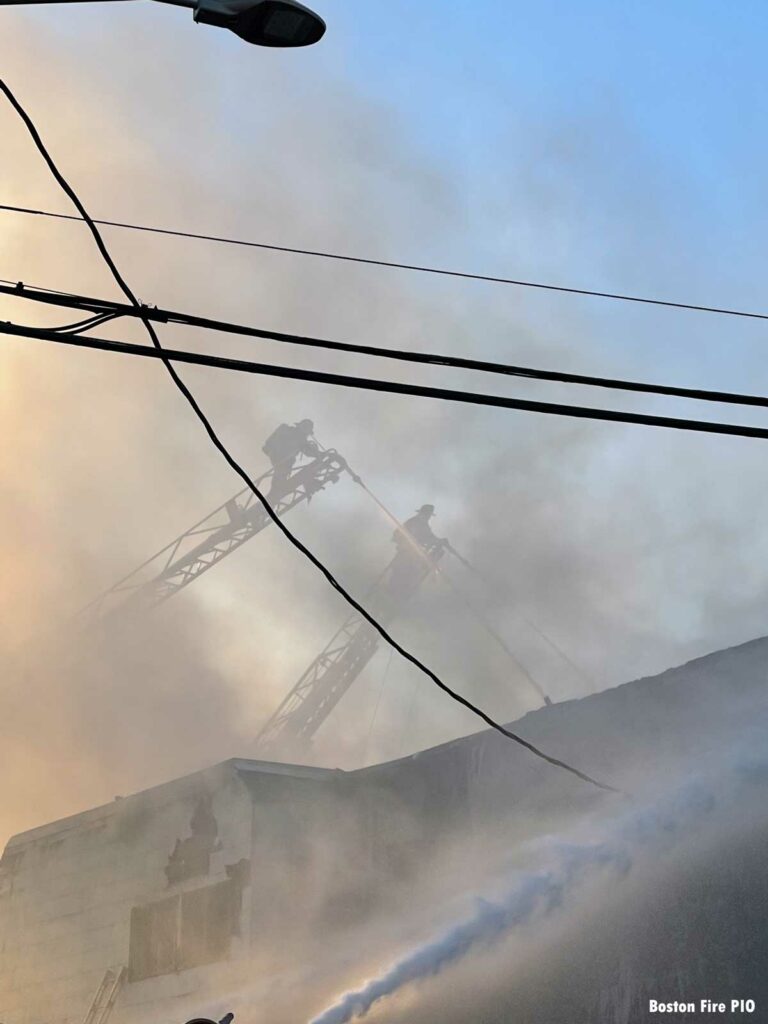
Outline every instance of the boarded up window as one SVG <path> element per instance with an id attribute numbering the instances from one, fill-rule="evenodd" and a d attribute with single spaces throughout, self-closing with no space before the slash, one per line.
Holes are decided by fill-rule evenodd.
<path id="1" fill-rule="evenodd" d="M 184 969 L 224 959 L 229 955 L 231 940 L 236 924 L 234 917 L 234 886 L 229 880 L 218 884 L 187 892 L 182 895 L 179 968 Z"/>
<path id="2" fill-rule="evenodd" d="M 173 972 L 176 968 L 176 957 L 179 913 L 179 897 L 175 896 L 157 902 L 133 908 L 131 918 L 129 961 L 129 975 L 131 980 L 135 981 Z"/>
<path id="3" fill-rule="evenodd" d="M 129 963 L 129 981 L 137 981 L 226 959 L 229 955 L 232 936 L 237 933 L 241 890 L 232 880 L 189 891 L 156 902 L 133 908 L 131 916 Z"/>

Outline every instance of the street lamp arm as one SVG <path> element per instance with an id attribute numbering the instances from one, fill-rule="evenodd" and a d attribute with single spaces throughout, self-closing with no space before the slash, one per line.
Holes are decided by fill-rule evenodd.
<path id="1" fill-rule="evenodd" d="M 193 9 L 196 22 L 227 28 L 246 41 L 263 46 L 281 48 L 308 46 L 319 41 L 325 33 L 325 21 L 297 0 L 156 0 L 161 3 Z M 17 6 L 21 5 L 85 3 L 92 0 L 0 0 L 0 6 Z M 127 0 L 100 0 L 100 2 L 127 2 Z"/>
<path id="2" fill-rule="evenodd" d="M 49 4 L 65 4 L 81 2 L 94 2 L 94 0 L 0 0 L 0 6 L 22 6 Z M 99 0 L 99 2 L 125 2 L 125 0 Z M 176 2 L 176 0 L 160 0 L 160 2 Z M 189 3 L 189 6 L 194 6 L 194 3 Z"/>

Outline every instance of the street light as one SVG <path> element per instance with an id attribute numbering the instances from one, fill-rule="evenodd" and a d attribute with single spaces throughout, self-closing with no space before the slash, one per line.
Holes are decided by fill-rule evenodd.
<path id="1" fill-rule="evenodd" d="M 257 45 L 280 48 L 308 46 L 318 42 L 325 33 L 326 25 L 322 18 L 296 0 L 158 0 L 162 2 L 193 9 L 195 22 L 227 28 L 246 41 Z M 13 6 L 30 3 L 71 3 L 79 0 L 0 0 L 0 6 Z"/>
<path id="2" fill-rule="evenodd" d="M 271 47 L 298 47 L 314 44 L 322 38 L 326 28 L 324 20 L 296 0 L 192 0 L 184 5 L 194 8 L 194 21 L 227 28 L 249 43 Z"/>

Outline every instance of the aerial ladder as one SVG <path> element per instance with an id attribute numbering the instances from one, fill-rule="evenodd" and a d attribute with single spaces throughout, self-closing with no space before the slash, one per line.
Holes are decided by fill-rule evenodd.
<path id="1" fill-rule="evenodd" d="M 87 624 L 99 623 L 118 613 L 150 609 L 162 604 L 271 524 L 270 516 L 251 488 L 244 488 L 108 589 L 78 613 L 78 619 Z M 317 657 L 311 663 L 257 735 L 259 753 L 273 753 L 277 747 L 299 750 L 305 747 L 373 657 L 379 645 L 380 634 L 361 614 L 353 610 Z M 319 449 L 317 456 L 300 461 L 274 494 L 272 469 L 255 480 L 259 492 L 265 493 L 275 514 L 281 517 L 338 480 L 344 472 L 361 485 L 397 527 L 404 544 L 364 598 L 364 605 L 380 624 L 386 626 L 406 607 L 428 576 L 440 573 L 439 564 L 446 550 L 458 555 L 446 541 L 428 553 L 413 541 L 335 449 Z M 547 704 L 551 702 L 491 626 L 484 621 L 485 629 L 516 663 Z M 477 610 L 468 604 L 469 610 L 479 617 Z"/>
<path id="2" fill-rule="evenodd" d="M 298 750 L 306 747 L 314 735 L 373 657 L 379 645 L 380 635 L 361 614 L 353 611 L 302 675 L 256 737 L 258 754 L 274 752 L 277 748 Z M 418 557 L 406 548 L 398 552 L 363 600 L 363 604 L 381 625 L 388 625 L 413 598 L 424 581 L 435 571 L 444 553 L 444 547 L 438 547 L 429 555 L 423 552 Z"/>
<path id="3" fill-rule="evenodd" d="M 103 620 L 118 610 L 153 608 L 172 597 L 270 525 L 271 521 L 264 507 L 250 488 L 245 488 L 176 538 L 80 611 L 77 618 L 89 624 Z M 265 492 L 275 513 L 282 517 L 299 505 L 307 503 L 328 485 L 336 483 L 347 468 L 346 461 L 334 449 L 325 449 L 317 457 L 296 466 L 279 494 L 273 494 L 269 489 L 273 474 L 271 470 L 259 477 L 255 482 L 260 491 Z"/>
<path id="4" fill-rule="evenodd" d="M 256 746 L 259 754 L 270 754 L 280 747 L 281 753 L 295 754 L 305 749 L 315 734 L 376 653 L 382 635 L 358 611 L 352 611 L 321 652 L 310 664 L 257 735 Z M 387 626 L 412 599 L 423 582 L 432 575 L 441 576 L 512 663 L 546 706 L 553 702 L 482 612 L 443 572 L 439 563 L 447 551 L 469 568 L 475 568 L 444 539 L 439 541 L 428 551 L 410 535 L 405 528 L 350 468 L 350 475 L 368 494 L 396 527 L 394 538 L 398 544 L 398 553 L 363 599 L 362 604 L 382 626 Z M 564 658 L 563 653 L 542 631 L 536 630 Z"/>
<path id="5" fill-rule="evenodd" d="M 157 552 L 81 610 L 78 617 L 87 624 L 101 623 L 115 614 L 154 608 L 176 594 L 268 526 L 271 519 L 251 488 L 245 488 Z M 353 611 L 297 682 L 257 736 L 258 749 L 265 751 L 290 738 L 295 745 L 307 743 L 370 661 L 378 647 L 380 635 L 359 613 Z M 385 626 L 409 603 L 424 580 L 435 570 L 444 550 L 438 549 L 428 556 L 421 550 L 417 557 L 402 550 L 395 556 L 365 597 L 365 606 Z M 320 449 L 318 455 L 297 465 L 278 494 L 272 492 L 273 469 L 256 479 L 257 489 L 266 494 L 275 514 L 282 516 L 338 480 L 345 471 L 360 485 L 362 481 L 335 449 Z"/>

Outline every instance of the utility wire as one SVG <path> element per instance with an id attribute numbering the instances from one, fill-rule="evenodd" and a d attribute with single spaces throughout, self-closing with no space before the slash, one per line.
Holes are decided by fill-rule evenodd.
<path id="1" fill-rule="evenodd" d="M 402 646 L 343 586 L 332 573 L 289 529 L 276 513 L 249 475 L 231 455 L 173 365 L 170 355 L 166 353 L 150 321 L 143 317 L 144 324 L 152 342 L 173 381 L 197 416 L 213 444 L 230 466 L 252 490 L 273 522 L 289 541 L 321 572 L 328 582 L 401 656 L 421 670 L 443 691 L 494 729 L 547 762 L 602 790 L 618 792 L 614 787 L 599 781 L 563 761 L 546 754 L 531 743 L 494 720 L 491 716 L 454 690 L 414 655 Z M 58 183 L 70 199 L 87 225 L 100 252 L 122 292 L 133 306 L 140 307 L 139 302 L 117 268 L 96 226 L 75 192 L 62 175 L 47 150 L 33 122 L 4 81 L 0 78 L 0 88 L 24 123 L 38 150 Z"/>
<path id="2" fill-rule="evenodd" d="M 94 224 L 122 229 L 264 250 L 315 257 L 349 263 L 388 268 L 488 283 L 508 285 L 533 289 L 700 312 L 762 320 L 768 320 L 768 314 L 731 308 L 681 302 L 623 293 L 617 293 L 462 271 L 446 268 L 369 258 L 319 250 L 300 248 L 214 235 L 101 219 L 95 219 Z M 0 204 L 0 211 L 78 222 L 80 218 L 70 215 L 14 205 Z"/>
<path id="3" fill-rule="evenodd" d="M 0 321 L 0 334 L 22 337 L 149 358 L 153 358 L 272 377 L 308 381 L 361 390 L 428 398 L 465 404 L 540 413 L 573 418 L 631 424 L 731 436 L 768 439 L 768 429 L 746 425 L 663 416 L 514 398 L 505 396 L 426 386 L 283 366 L 164 347 L 161 352 L 149 346 L 88 336 L 76 335 Z"/>
<path id="4" fill-rule="evenodd" d="M 101 314 L 84 319 L 75 323 L 67 324 L 52 329 L 58 334 L 78 334 L 110 321 L 117 318 L 118 314 Z"/>
<path id="5" fill-rule="evenodd" d="M 306 347 L 325 349 L 413 363 L 463 369 L 551 382 L 568 383 L 623 391 L 653 394 L 703 401 L 761 407 L 768 407 L 768 398 L 763 396 L 673 386 L 538 369 L 497 362 L 434 353 L 392 349 L 279 332 L 143 305 L 138 309 L 132 306 L 84 296 L 71 295 L 0 280 L 0 293 L 46 304 L 135 317 L 161 323 L 173 323 L 242 336 L 269 340 Z"/>

